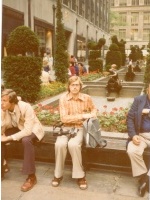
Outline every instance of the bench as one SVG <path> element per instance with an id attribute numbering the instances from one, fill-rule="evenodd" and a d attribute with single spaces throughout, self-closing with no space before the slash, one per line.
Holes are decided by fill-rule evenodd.
<path id="1" fill-rule="evenodd" d="M 89 170 L 90 168 L 105 169 L 109 170 L 127 172 L 131 172 L 131 164 L 128 156 L 126 152 L 126 139 L 111 138 L 107 137 L 102 137 L 107 140 L 107 146 L 104 148 L 87 148 L 83 147 L 82 150 L 83 159 L 83 163 L 85 170 Z M 46 131 L 46 133 L 42 141 L 35 146 L 35 158 L 38 162 L 39 161 L 54 163 L 55 161 L 55 155 L 54 144 L 56 139 L 53 135 L 51 131 Z M 14 142 L 9 145 L 8 146 L 8 158 L 12 158 L 23 159 L 23 150 L 21 142 L 16 145 L 16 142 Z M 148 163 L 150 154 L 149 150 L 144 151 L 144 159 L 146 163 Z M 72 165 L 71 164 L 71 158 L 69 154 L 68 152 L 66 160 L 66 164 Z"/>

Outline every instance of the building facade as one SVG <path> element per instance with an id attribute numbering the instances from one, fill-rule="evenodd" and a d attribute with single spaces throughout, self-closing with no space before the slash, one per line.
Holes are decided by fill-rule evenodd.
<path id="1" fill-rule="evenodd" d="M 110 32 L 111 30 L 111 35 L 117 35 L 119 40 L 123 38 L 126 42 L 126 45 L 127 53 L 131 52 L 130 51 L 131 46 L 135 46 L 136 45 L 140 47 L 140 49 L 143 45 L 145 47 L 143 51 L 146 55 L 148 42 L 150 41 L 150 0 L 111 0 L 111 18 L 112 16 L 111 23 L 111 27 Z"/>
<path id="2" fill-rule="evenodd" d="M 106 46 L 109 46 L 110 39 L 109 28 L 109 22 L 110 0 L 62 0 L 62 6 L 63 20 L 64 26 L 67 42 L 67 47 L 68 53 L 76 56 L 79 60 L 84 62 L 87 58 L 87 49 L 86 47 L 89 40 L 97 41 L 101 38 L 106 38 Z M 3 0 L 2 17 L 2 55 L 4 56 L 7 54 L 6 49 L 6 43 L 8 39 L 10 32 L 18 26 L 23 25 L 30 27 L 39 36 L 40 42 L 40 51 L 41 55 L 46 51 L 54 55 L 55 49 L 55 44 L 56 18 L 56 13 L 57 9 L 56 4 L 56 0 Z"/>

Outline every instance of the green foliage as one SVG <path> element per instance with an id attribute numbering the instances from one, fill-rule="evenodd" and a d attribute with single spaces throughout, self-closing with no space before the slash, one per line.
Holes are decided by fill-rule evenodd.
<path id="1" fill-rule="evenodd" d="M 85 81 L 92 81 L 102 77 L 104 75 L 102 73 L 92 72 L 91 73 L 85 74 L 80 77 L 82 79 L 80 80 L 84 82 Z"/>
<path id="2" fill-rule="evenodd" d="M 112 43 L 112 44 L 116 44 L 118 47 L 118 49 L 121 53 L 122 58 L 122 62 L 121 65 L 124 66 L 125 64 L 126 57 L 125 50 L 125 45 L 126 43 L 122 38 L 119 43 L 118 39 L 116 35 L 114 35 L 111 37 Z"/>
<path id="3" fill-rule="evenodd" d="M 99 45 L 97 46 L 101 49 L 104 44 L 105 46 L 106 40 L 105 38 L 100 38 L 97 45 Z"/>
<path id="4" fill-rule="evenodd" d="M 69 67 L 67 50 L 67 44 L 65 34 L 64 26 L 62 22 L 62 16 L 61 5 L 61 1 L 59 0 L 57 0 L 57 11 L 56 15 L 57 19 L 56 38 L 56 44 L 55 61 L 55 70 L 56 80 L 60 82 L 65 83 L 68 79 L 68 67 Z"/>
<path id="5" fill-rule="evenodd" d="M 89 60 L 94 60 L 100 57 L 100 50 L 90 50 L 89 56 Z"/>
<path id="6" fill-rule="evenodd" d="M 112 43 L 109 48 L 110 51 L 119 51 L 119 48 L 117 44 L 113 43 Z"/>
<path id="7" fill-rule="evenodd" d="M 38 100 L 39 100 L 53 96 L 58 94 L 66 90 L 66 85 L 61 83 L 62 82 L 55 82 L 51 83 L 47 85 L 41 85 L 41 88 L 38 96 Z"/>
<path id="8" fill-rule="evenodd" d="M 42 61 L 41 58 L 37 57 L 14 56 L 8 56 L 3 59 L 3 67 L 4 73 L 3 77 L 4 81 L 4 84 L 6 88 L 10 88 L 16 91 L 17 95 L 21 96 L 22 100 L 24 100 L 33 103 L 38 97 L 38 93 L 40 90 L 40 86 L 41 82 L 40 78 L 41 74 Z"/>
<path id="9" fill-rule="evenodd" d="M 97 43 L 93 41 L 89 41 L 87 45 L 87 48 L 91 50 L 96 50 L 97 48 Z"/>
<path id="10" fill-rule="evenodd" d="M 122 63 L 122 56 L 120 50 L 119 52 L 119 47 L 114 43 L 110 45 L 109 50 L 106 55 L 106 64 L 105 66 L 113 64 L 116 64 L 118 69 L 121 67 Z"/>
<path id="11" fill-rule="evenodd" d="M 60 120 L 60 118 L 59 109 L 57 105 L 57 107 L 53 107 L 48 105 L 44 106 L 41 105 L 43 104 L 37 104 L 33 106 L 34 112 L 35 110 L 36 115 L 40 121 L 43 125 L 47 125 L 51 126 L 55 124 L 53 123 L 57 123 L 55 122 Z"/>
<path id="12" fill-rule="evenodd" d="M 147 57 L 147 61 L 145 71 L 144 77 L 145 89 L 146 89 L 147 84 L 150 83 L 150 53 Z M 145 91 L 146 93 L 146 90 Z"/>
<path id="13" fill-rule="evenodd" d="M 89 60 L 89 72 L 102 72 L 103 70 L 103 63 L 102 59 L 98 59 L 96 60 Z"/>
<path id="14" fill-rule="evenodd" d="M 29 27 L 23 26 L 19 26 L 11 32 L 8 39 L 6 48 L 9 55 L 16 55 L 20 54 L 25 55 L 26 52 L 31 53 L 35 52 L 33 53 L 37 54 L 39 45 L 39 40 L 37 36 Z"/>
<path id="15" fill-rule="evenodd" d="M 124 107 L 116 108 L 117 107 L 113 108 L 109 113 L 107 110 L 107 105 L 102 106 L 106 109 L 102 114 L 99 114 L 98 118 L 99 118 L 101 126 L 101 129 L 105 131 L 116 132 L 127 132 L 126 119 L 126 118 L 129 108 L 122 108 Z"/>
<path id="16" fill-rule="evenodd" d="M 143 57 L 142 49 L 145 47 L 139 48 L 139 46 L 132 46 L 131 49 L 131 54 L 130 52 L 129 57 L 133 62 L 137 62 L 136 61 L 144 58 Z"/>

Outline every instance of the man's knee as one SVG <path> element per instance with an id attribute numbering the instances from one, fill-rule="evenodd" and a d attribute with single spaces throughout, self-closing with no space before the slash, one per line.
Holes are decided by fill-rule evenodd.
<path id="1" fill-rule="evenodd" d="M 67 148 L 67 144 L 65 142 L 61 141 L 57 142 L 55 144 L 55 149 L 62 149 Z"/>

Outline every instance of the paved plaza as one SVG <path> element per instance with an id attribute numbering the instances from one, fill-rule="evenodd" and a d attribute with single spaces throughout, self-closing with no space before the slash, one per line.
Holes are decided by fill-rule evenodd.
<path id="1" fill-rule="evenodd" d="M 5 178 L 1 184 L 1 199 L 4 200 L 64 200 L 141 200 L 150 200 L 147 192 L 143 198 L 138 196 L 137 189 L 137 179 L 133 178 L 131 174 L 115 172 L 116 171 L 92 170 L 88 171 L 86 175 L 88 183 L 88 189 L 84 191 L 80 190 L 75 180 L 71 178 L 71 166 L 66 166 L 64 173 L 64 178 L 59 187 L 55 188 L 51 186 L 51 181 L 53 177 L 54 165 L 55 164 L 49 163 L 36 162 L 37 172 L 36 174 L 38 182 L 33 189 L 25 193 L 20 191 L 20 187 L 25 180 L 26 176 L 22 175 L 20 170 L 22 166 L 22 160 L 9 160 L 10 172 L 6 174 Z"/>

